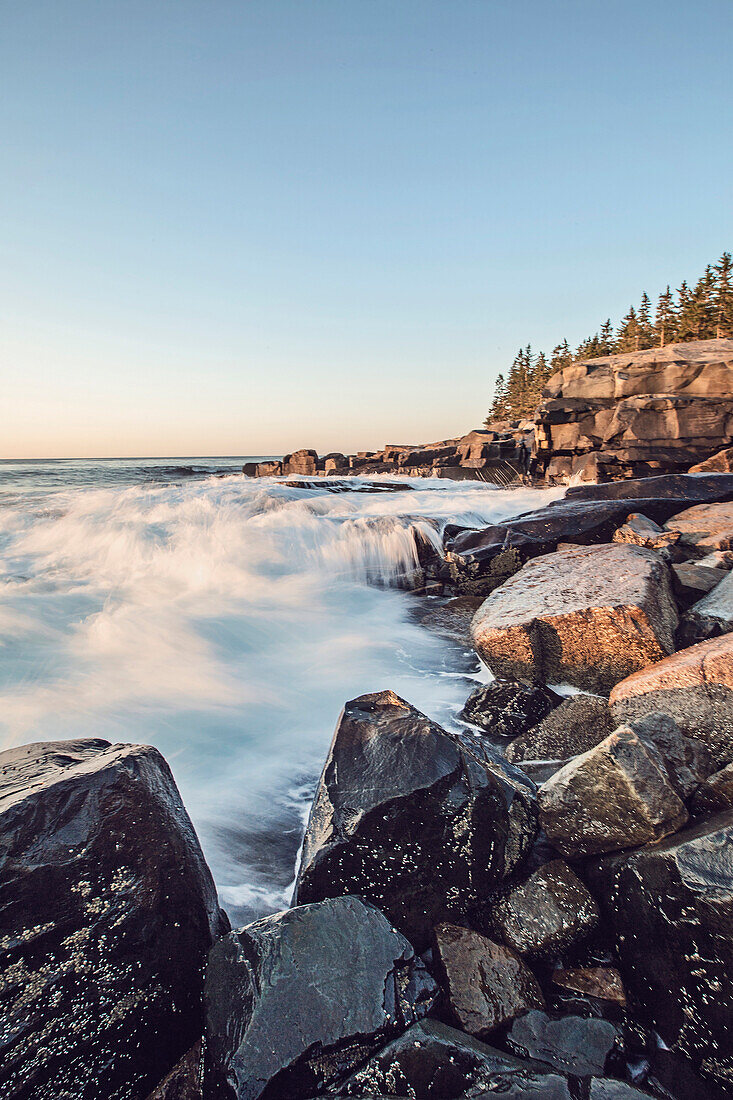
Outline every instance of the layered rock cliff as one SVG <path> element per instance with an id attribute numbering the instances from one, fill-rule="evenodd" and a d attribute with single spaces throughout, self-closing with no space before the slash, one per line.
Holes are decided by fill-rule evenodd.
<path id="1" fill-rule="evenodd" d="M 535 473 L 552 481 L 565 481 L 573 477 L 592 481 L 684 471 L 733 443 L 733 339 L 720 339 L 686 343 L 577 362 L 549 378 L 536 414 L 533 453 Z"/>

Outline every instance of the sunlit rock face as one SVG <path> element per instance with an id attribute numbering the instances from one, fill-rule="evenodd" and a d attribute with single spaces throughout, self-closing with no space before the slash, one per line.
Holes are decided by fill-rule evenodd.
<path id="1" fill-rule="evenodd" d="M 481 747 L 446 732 L 389 690 L 347 702 L 341 715 L 315 798 L 305 838 L 295 897 L 298 904 L 351 893 L 372 900 L 420 951 L 429 943 L 433 927 L 440 921 L 462 914 L 484 899 L 523 859 L 536 836 L 536 811 L 533 785 L 516 771 L 486 758 Z"/>
<path id="2" fill-rule="evenodd" d="M 567 683 L 596 692 L 607 691 L 627 675 L 659 660 L 673 650 L 677 616 L 666 566 L 654 551 L 625 543 L 556 552 L 532 560 L 486 599 L 473 618 L 472 631 L 475 648 L 496 676 L 546 683 Z"/>
<path id="3" fill-rule="evenodd" d="M 537 412 L 534 454 L 539 470 L 545 470 L 550 479 L 566 480 L 574 476 L 593 481 L 616 477 L 641 477 L 661 472 L 687 470 L 733 444 L 733 339 L 690 342 L 577 362 L 550 377 Z M 725 469 L 724 461 L 713 468 Z"/>
<path id="4" fill-rule="evenodd" d="M 147 1094 L 201 1035 L 203 970 L 209 947 L 228 926 L 219 909 L 213 881 L 168 767 L 160 754 L 150 747 L 86 740 L 29 745 L 0 754 L 0 931 L 0 1011 L 5 1025 L 0 1037 L 0 1094 L 9 1100 L 16 1097 L 132 1100 Z"/>
<path id="5" fill-rule="evenodd" d="M 206 1066 L 204 1095 L 211 1100 L 250 1100 L 320 1096 L 326 1087 L 342 1080 L 383 1044 L 424 1016 L 434 1003 L 438 988 L 408 942 L 376 908 L 355 897 L 343 897 L 296 908 L 257 921 L 225 937 L 212 949 L 206 976 Z"/>

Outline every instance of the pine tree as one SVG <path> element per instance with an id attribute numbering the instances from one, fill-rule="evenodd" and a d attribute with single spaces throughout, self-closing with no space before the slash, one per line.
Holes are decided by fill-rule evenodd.
<path id="1" fill-rule="evenodd" d="M 550 362 L 551 372 L 554 373 L 563 369 L 571 364 L 573 360 L 573 356 L 569 344 L 566 338 L 560 343 L 553 350 Z"/>
<path id="2" fill-rule="evenodd" d="M 491 422 L 497 420 L 504 420 L 507 416 L 507 401 L 506 384 L 503 373 L 500 373 L 497 377 L 495 385 L 493 398 L 489 414 L 484 422 L 484 426 L 488 427 Z"/>
<path id="3" fill-rule="evenodd" d="M 654 332 L 651 317 L 651 302 L 646 292 L 644 292 L 641 301 L 637 316 L 639 341 L 637 346 L 642 349 L 651 348 L 654 342 Z"/>
<path id="4" fill-rule="evenodd" d="M 713 312 L 716 338 L 729 337 L 733 336 L 733 260 L 729 252 L 723 252 L 719 261 L 713 268 L 715 279 L 713 302 Z"/>
<path id="5" fill-rule="evenodd" d="M 616 349 L 616 343 L 610 318 L 608 318 L 601 327 L 600 332 L 600 339 L 601 355 L 606 356 L 614 353 Z"/>
<path id="6" fill-rule="evenodd" d="M 624 352 L 637 350 L 639 346 L 640 338 L 639 326 L 636 311 L 632 305 L 627 314 L 623 319 L 617 335 L 617 346 L 619 351 Z"/>
<path id="7" fill-rule="evenodd" d="M 668 343 L 674 340 L 676 336 L 676 315 L 672 293 L 668 284 L 665 291 L 659 295 L 656 311 L 655 319 L 654 334 L 659 347 L 663 347 Z"/>

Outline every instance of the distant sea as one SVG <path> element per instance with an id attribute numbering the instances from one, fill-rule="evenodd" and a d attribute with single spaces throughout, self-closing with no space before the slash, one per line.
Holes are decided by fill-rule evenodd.
<path id="1" fill-rule="evenodd" d="M 375 494 L 294 488 L 277 479 L 250 480 L 241 474 L 241 464 L 273 456 L 0 462 L 0 745 L 91 736 L 155 744 L 168 759 L 215 876 L 223 904 L 238 922 L 286 905 L 308 805 L 343 701 L 365 692 L 391 688 L 437 720 L 452 726 L 479 670 L 473 655 L 419 627 L 413 614 L 416 597 L 393 586 L 416 564 L 414 528 L 439 546 L 445 522 L 481 525 L 526 510 L 549 498 L 546 490 L 503 490 L 482 483 L 417 479 L 412 490 Z"/>

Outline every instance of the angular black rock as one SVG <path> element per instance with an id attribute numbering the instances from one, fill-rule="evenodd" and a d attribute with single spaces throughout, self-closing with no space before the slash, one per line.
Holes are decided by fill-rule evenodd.
<path id="1" fill-rule="evenodd" d="M 700 822 L 654 845 L 603 859 L 588 869 L 592 887 L 615 934 L 623 981 L 641 1006 L 648 1022 L 656 1029 L 667 1047 L 678 1050 L 699 1065 L 729 1049 L 733 1028 L 733 811 L 727 811 L 707 821 Z"/>
<path id="2" fill-rule="evenodd" d="M 623 1081 L 605 1078 L 593 1078 L 589 1085 L 588 1100 L 648 1100 L 651 1094 L 643 1091 Z"/>
<path id="3" fill-rule="evenodd" d="M 532 1059 L 544 1062 L 560 1072 L 579 1077 L 602 1076 L 613 1051 L 620 1052 L 622 1039 L 620 1030 L 607 1020 L 569 1015 L 554 1017 L 539 1009 L 533 1009 L 513 1022 L 506 1038 L 510 1050 L 519 1057 Z"/>
<path id="4" fill-rule="evenodd" d="M 513 887 L 491 907 L 489 930 L 522 955 L 544 956 L 563 950 L 592 932 L 599 920 L 598 908 L 591 894 L 567 864 L 561 860 L 554 860 L 539 868 L 523 882 Z"/>
<path id="5" fill-rule="evenodd" d="M 536 835 L 535 789 L 521 774 L 485 757 L 481 746 L 450 734 L 388 690 L 350 701 L 341 715 L 311 811 L 295 893 L 297 904 L 353 893 L 373 901 L 421 952 L 428 944 L 433 927 L 442 920 L 462 914 L 482 900 L 521 863 Z"/>
<path id="6" fill-rule="evenodd" d="M 423 1100 L 457 1100 L 461 1098 L 490 1096 L 492 1100 L 528 1100 L 535 1097 L 539 1100 L 571 1100 L 571 1093 L 567 1079 L 544 1066 L 518 1059 L 436 1021 L 425 1021 L 415 1025 L 379 1052 L 349 1079 L 337 1092 L 342 1096 L 361 1097 L 378 1095 L 389 1096 L 410 1096 Z"/>
<path id="7" fill-rule="evenodd" d="M 410 945 L 376 908 L 355 897 L 342 897 L 268 916 L 221 939 L 211 951 L 206 977 L 206 1065 L 204 1095 L 207 1099 L 276 1100 L 311 1097 L 347 1076 L 373 1052 L 428 1012 L 437 994 L 437 987 Z"/>
<path id="8" fill-rule="evenodd" d="M 561 702 L 561 697 L 544 686 L 527 685 L 516 681 L 495 680 L 487 685 L 476 688 L 468 698 L 461 713 L 464 718 L 491 734 L 508 738 L 515 738 L 541 721 Z"/>
<path id="9" fill-rule="evenodd" d="M 641 741 L 654 746 L 662 758 L 670 783 L 680 798 L 685 801 L 691 797 L 705 780 L 714 773 L 716 766 L 710 751 L 701 741 L 685 736 L 674 719 L 666 714 L 653 712 L 630 722 L 628 727 L 634 731 Z"/>
<path id="10" fill-rule="evenodd" d="M 229 926 L 219 909 L 212 878 L 166 762 L 154 748 L 93 740 L 33 744 L 0 754 L 0 1013 L 0 1094 L 4 1099 L 73 1097 L 77 1100 L 133 1100 L 146 1095 L 199 1038 L 203 1030 L 202 973 L 209 947 Z"/>

